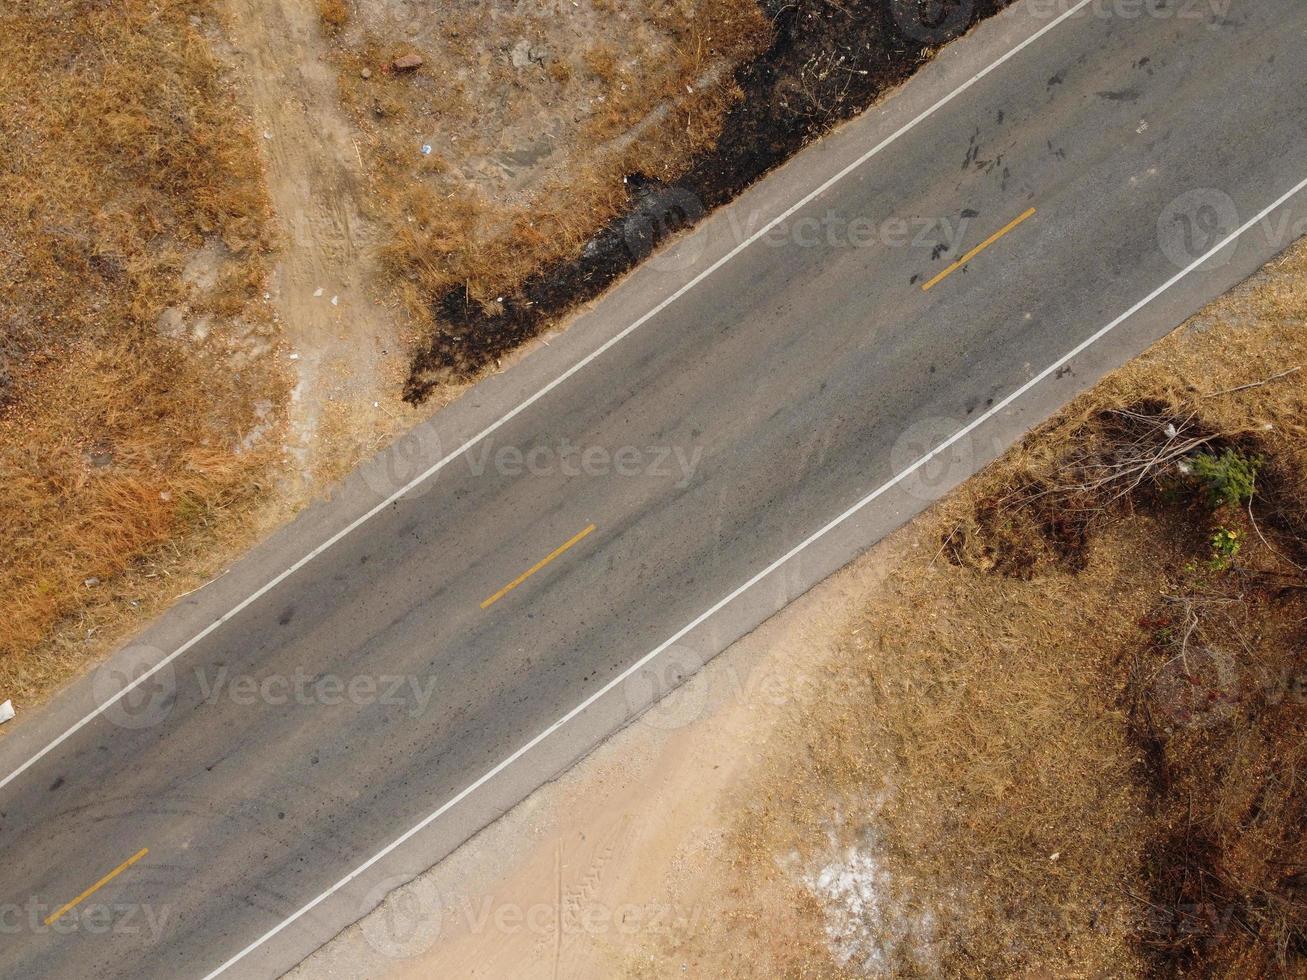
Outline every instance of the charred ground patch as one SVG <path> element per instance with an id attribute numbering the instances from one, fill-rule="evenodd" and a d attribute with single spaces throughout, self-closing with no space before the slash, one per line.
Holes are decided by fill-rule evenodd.
<path id="1" fill-rule="evenodd" d="M 831 127 L 865 110 L 885 91 L 913 74 L 938 46 L 1004 6 L 1003 0 L 959 0 L 941 5 L 918 4 L 913 0 L 860 0 L 842 4 L 765 0 L 762 6 L 774 29 L 770 47 L 734 72 L 739 94 L 710 148 L 694 156 L 681 176 L 672 178 L 650 165 L 632 167 L 627 177 L 627 196 L 618 214 L 574 254 L 530 272 L 515 288 L 489 302 L 479 300 L 466 289 L 451 287 L 433 299 L 435 329 L 414 357 L 405 397 L 412 402 L 422 402 L 442 379 L 468 376 L 539 331 L 547 323 L 576 304 L 592 298 L 647 255 L 663 240 L 727 201 Z"/>

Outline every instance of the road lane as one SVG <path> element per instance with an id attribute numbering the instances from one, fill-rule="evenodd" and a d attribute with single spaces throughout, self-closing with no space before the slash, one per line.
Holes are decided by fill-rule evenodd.
<path id="1" fill-rule="evenodd" d="M 147 703 L 144 716 L 97 720 L 0 793 L 0 904 L 56 903 L 84 888 L 87 867 L 151 841 L 150 856 L 113 884 L 116 900 L 167 913 L 156 931 L 22 930 L 4 935 L 0 966 L 5 975 L 202 975 L 344 875 L 712 603 L 908 462 L 903 435 L 935 419 L 961 426 L 1178 271 L 1157 240 L 1169 204 L 1193 188 L 1222 187 L 1245 218 L 1307 174 L 1303 92 L 1307 68 L 1296 54 L 1307 14 L 1284 1 L 1251 6 L 1229 24 L 1096 18 L 1072 21 L 796 215 L 772 245 L 761 241 L 676 305 L 496 433 L 487 463 L 455 462 L 424 491 L 389 508 L 190 651 L 174 670 L 175 700 Z M 926 293 L 919 288 L 959 253 L 881 243 L 851 247 L 828 227 L 850 217 L 920 219 L 966 229 L 957 247 L 966 251 L 1032 205 L 1038 212 Z M 270 975 L 363 908 L 319 909 L 289 943 L 243 961 L 236 972 Z M 567 444 L 601 451 L 607 476 L 550 464 L 530 473 L 494 454 Z M 1185 310 L 1287 242 L 1248 238 L 1248 253 L 1175 300 Z M 487 610 L 481 602 L 590 523 L 597 529 Z M 365 692 L 323 694 L 322 680 L 402 679 L 395 699 Z M 812 570 L 796 563 L 763 587 L 779 603 L 811 584 Z M 654 467 L 648 448 L 678 450 L 695 465 Z M 613 471 L 624 446 L 643 453 L 626 476 Z M 710 656 L 714 643 L 698 642 L 691 656 Z M 1060 399 L 1084 381 L 1068 377 Z"/>

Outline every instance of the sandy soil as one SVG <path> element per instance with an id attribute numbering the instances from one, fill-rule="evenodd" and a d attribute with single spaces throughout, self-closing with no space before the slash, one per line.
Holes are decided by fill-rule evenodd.
<path id="1" fill-rule="evenodd" d="M 376 449 L 399 423 L 398 392 L 406 350 L 402 318 L 378 298 L 378 232 L 367 216 L 365 177 L 355 131 L 340 107 L 335 69 L 325 60 L 326 45 L 313 5 L 298 0 L 228 0 L 230 43 L 219 49 L 244 84 L 264 153 L 268 186 L 279 225 L 281 250 L 265 296 L 281 329 L 285 354 L 298 379 L 291 396 L 288 447 L 295 459 L 294 484 L 301 490 L 338 473 L 350 463 Z"/>
<path id="2" fill-rule="evenodd" d="M 291 976 L 415 980 L 432 976 L 500 978 L 609 977 L 653 972 L 703 976 L 725 974 L 740 952 L 727 947 L 698 952 L 684 962 L 664 961 L 661 951 L 668 942 L 698 933 L 709 916 L 765 914 L 757 896 L 747 905 L 722 890 L 731 879 L 723 842 L 743 790 L 763 759 L 762 747 L 774 725 L 818 684 L 833 643 L 902 555 L 918 546 L 910 534 L 901 532 L 816 588 L 718 657 L 688 682 L 558 780 L 546 786 L 432 870 L 390 896 L 380 909 L 304 962 Z"/>

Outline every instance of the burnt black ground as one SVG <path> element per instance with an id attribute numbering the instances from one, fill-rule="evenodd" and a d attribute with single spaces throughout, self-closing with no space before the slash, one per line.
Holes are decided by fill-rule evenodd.
<path id="1" fill-rule="evenodd" d="M 577 259 L 544 268 L 490 313 L 459 288 L 433 300 L 439 328 L 414 357 L 405 390 L 405 400 L 420 404 L 442 378 L 465 376 L 525 341 L 566 310 L 593 297 L 651 252 L 664 237 L 687 226 L 727 201 L 835 125 L 865 110 L 885 91 L 913 74 L 938 46 L 1004 6 L 1008 0 L 849 0 L 839 4 L 826 0 L 760 0 L 775 27 L 775 38 L 767 52 L 736 70 L 736 81 L 745 95 L 728 116 L 714 150 L 695 161 L 677 185 L 669 187 L 634 173 L 628 180 L 630 208 L 591 240 Z"/>

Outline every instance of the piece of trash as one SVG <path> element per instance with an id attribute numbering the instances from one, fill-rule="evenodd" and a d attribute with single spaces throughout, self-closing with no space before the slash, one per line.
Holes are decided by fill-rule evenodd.
<path id="1" fill-rule="evenodd" d="M 324 290 L 322 287 L 318 287 L 313 294 L 314 297 L 320 297 L 324 294 Z"/>
<path id="2" fill-rule="evenodd" d="M 300 356 L 298 353 L 292 353 L 288 356 L 290 360 L 298 360 Z"/>
<path id="3" fill-rule="evenodd" d="M 100 580 L 96 577 L 92 576 L 85 579 L 83 583 L 85 587 L 90 588 L 100 585 Z"/>
<path id="4" fill-rule="evenodd" d="M 273 134 L 269 131 L 266 131 L 262 134 L 264 139 L 269 141 L 273 138 Z"/>
<path id="5" fill-rule="evenodd" d="M 422 144 L 420 152 L 424 155 L 431 155 L 433 147 L 429 144 Z"/>
<path id="6" fill-rule="evenodd" d="M 338 295 L 333 295 L 330 303 L 334 306 L 338 306 Z"/>
<path id="7" fill-rule="evenodd" d="M 6 700 L 0 704 L 0 724 L 7 722 L 15 717 L 15 712 L 11 700 Z"/>

